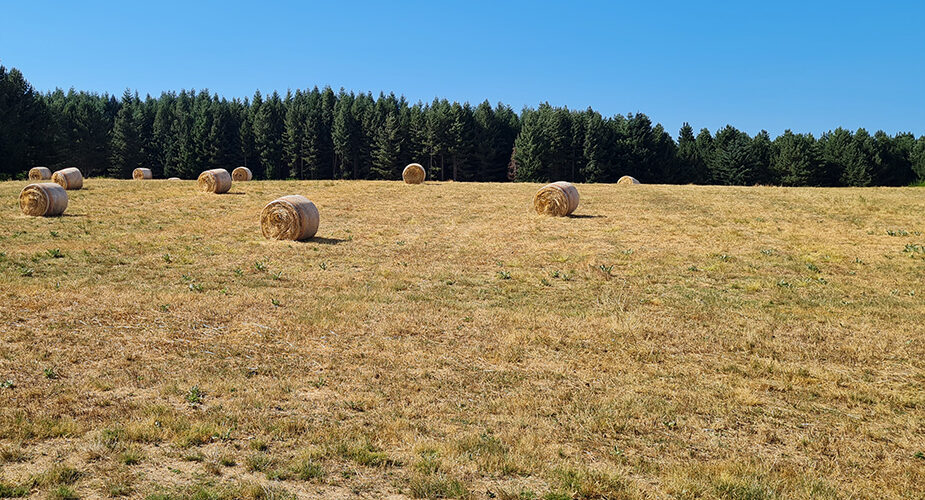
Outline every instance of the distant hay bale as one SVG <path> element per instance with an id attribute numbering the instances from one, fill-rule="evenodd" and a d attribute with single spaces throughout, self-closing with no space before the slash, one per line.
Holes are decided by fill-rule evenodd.
<path id="1" fill-rule="evenodd" d="M 51 178 L 52 181 L 58 184 L 66 190 L 78 190 L 82 188 L 83 182 L 83 177 L 78 168 L 70 167 L 54 172 Z"/>
<path id="2" fill-rule="evenodd" d="M 57 216 L 62 214 L 68 206 L 68 197 L 64 188 L 57 183 L 47 182 L 45 183 L 35 183 L 27 185 L 21 192 L 19 199 L 21 209 L 24 214 L 32 216 Z"/>
<path id="3" fill-rule="evenodd" d="M 288 240 L 303 240 L 311 238 L 316 234 L 319 224 L 319 213 L 315 205 L 305 197 L 300 195 L 287 195 L 268 203 L 263 209 L 260 216 L 261 229 L 264 236 L 269 239 Z"/>
<path id="4" fill-rule="evenodd" d="M 28 179 L 31 181 L 49 180 L 53 176 L 49 168 L 43 167 L 34 167 L 29 170 Z"/>
<path id="5" fill-rule="evenodd" d="M 153 175 L 151 170 L 147 168 L 135 168 L 132 175 L 134 180 L 145 180 L 152 179 Z"/>
<path id="6" fill-rule="evenodd" d="M 232 178 L 226 169 L 213 169 L 202 172 L 198 178 L 197 185 L 199 190 L 212 193 L 221 194 L 229 191 L 232 184 Z"/>
<path id="7" fill-rule="evenodd" d="M 250 169 L 246 167 L 238 167 L 233 170 L 232 175 L 233 181 L 238 182 L 249 181 L 253 179 L 252 173 Z"/>
<path id="8" fill-rule="evenodd" d="M 166 180 L 170 181 L 177 181 L 182 180 L 178 177 L 171 177 Z"/>
<path id="9" fill-rule="evenodd" d="M 559 181 L 547 185 L 543 187 L 535 194 L 533 202 L 535 211 L 539 214 L 555 216 L 566 216 L 571 214 L 579 205 L 579 194 L 576 188 L 571 183 L 563 181 Z"/>
<path id="10" fill-rule="evenodd" d="M 626 185 L 641 184 L 638 180 L 631 176 L 625 175 L 620 178 L 617 182 L 618 185 Z"/>
<path id="11" fill-rule="evenodd" d="M 411 163 L 405 167 L 402 173 L 402 177 L 405 183 L 412 184 L 419 184 L 423 183 L 426 177 L 426 172 L 420 164 L 416 163 Z"/>

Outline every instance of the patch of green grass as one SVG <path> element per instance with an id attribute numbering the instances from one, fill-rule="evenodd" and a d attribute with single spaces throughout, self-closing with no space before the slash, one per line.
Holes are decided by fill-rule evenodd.
<path id="1" fill-rule="evenodd" d="M 49 492 L 48 498 L 54 500 L 76 500 L 80 498 L 75 491 L 71 487 L 67 486 L 60 486 L 55 488 Z"/>
<path id="2" fill-rule="evenodd" d="M 430 499 L 465 499 L 470 498 L 471 494 L 465 484 L 459 480 L 448 476 L 442 473 L 434 474 L 414 474 L 409 481 L 409 490 L 413 498 Z"/>
<path id="3" fill-rule="evenodd" d="M 215 427 L 207 424 L 199 423 L 185 430 L 177 439 L 177 445 L 183 448 L 187 448 L 193 446 L 203 445 L 211 442 L 218 433 Z"/>
<path id="4" fill-rule="evenodd" d="M 24 497 L 28 496 L 30 492 L 30 488 L 25 485 L 14 486 L 0 481 L 0 498 L 17 498 Z"/>
<path id="5" fill-rule="evenodd" d="M 194 385 L 188 390 L 185 398 L 187 402 L 191 405 L 198 405 L 202 403 L 205 395 L 198 385 Z"/>
<path id="6" fill-rule="evenodd" d="M 325 474 L 323 467 L 322 467 L 310 459 L 303 459 L 295 461 L 292 465 L 293 478 L 303 481 L 317 481 L 323 478 Z"/>
<path id="7" fill-rule="evenodd" d="M 106 491 L 109 496 L 113 498 L 130 496 L 135 491 L 131 484 L 126 483 L 128 482 L 116 481 L 118 482 L 111 482 L 106 485 Z"/>
<path id="8" fill-rule="evenodd" d="M 596 470 L 580 469 L 560 469 L 554 473 L 559 487 L 552 493 L 565 493 L 574 499 L 594 499 L 598 498 L 621 499 L 627 499 L 632 497 L 629 487 L 629 483 L 621 477 Z"/>
<path id="9" fill-rule="evenodd" d="M 121 453 L 118 458 L 118 461 L 123 464 L 129 466 L 136 465 L 141 462 L 144 457 L 143 453 L 139 450 L 135 448 L 130 448 Z"/>
<path id="10" fill-rule="evenodd" d="M 388 455 L 366 441 L 358 441 L 351 443 L 341 443 L 338 447 L 338 454 L 344 458 L 364 466 L 372 467 L 389 466 L 396 465 L 396 462 L 390 459 Z"/>
<path id="11" fill-rule="evenodd" d="M 726 478 L 721 478 L 714 483 L 714 490 L 720 498 L 731 500 L 772 500 L 778 498 L 777 493 L 771 488 L 756 481 Z"/>
<path id="12" fill-rule="evenodd" d="M 249 471 L 258 472 L 264 472 L 271 468 L 276 461 L 269 455 L 263 452 L 259 452 L 250 455 L 245 458 L 245 466 Z"/>

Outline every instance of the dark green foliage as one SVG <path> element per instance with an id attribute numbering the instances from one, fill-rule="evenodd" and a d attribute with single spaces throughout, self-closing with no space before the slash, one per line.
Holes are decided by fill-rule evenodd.
<path id="1" fill-rule="evenodd" d="M 340 179 L 398 179 L 402 168 L 413 161 L 424 165 L 429 179 L 469 181 L 536 181 L 615 182 L 620 176 L 631 175 L 646 183 L 777 184 L 823 186 L 905 185 L 925 181 L 925 138 L 906 133 L 891 136 L 881 131 L 872 136 L 862 128 L 855 133 L 839 128 L 818 138 L 788 131 L 773 140 L 765 130 L 752 137 L 728 125 L 714 134 L 703 128 L 695 137 L 693 128 L 685 122 L 676 141 L 659 125 L 642 113 L 605 117 L 591 109 L 579 112 L 545 103 L 517 114 L 510 107 L 483 102 L 476 106 L 442 99 L 412 105 L 394 94 L 357 94 L 316 88 L 266 96 L 258 92 L 250 99 L 228 101 L 205 90 L 183 90 L 143 98 L 128 90 L 120 97 L 61 89 L 43 95 L 35 92 L 18 70 L 0 67 L 0 179 L 21 176 L 32 166 L 77 167 L 88 177 L 102 174 L 126 179 L 137 166 L 151 168 L 155 177 L 195 178 L 203 169 L 248 166 L 257 178 Z"/>
<path id="2" fill-rule="evenodd" d="M 729 125 L 718 132 L 713 141 L 713 149 L 709 165 L 712 181 L 717 184 L 730 185 L 747 185 L 755 183 L 758 177 L 759 167 L 756 154 L 752 147 L 752 140 L 747 134 Z"/>
<path id="3" fill-rule="evenodd" d="M 816 186 L 823 185 L 826 175 L 824 175 L 823 166 L 816 141 L 810 134 L 794 134 L 789 130 L 773 141 L 774 153 L 772 163 L 772 169 L 781 184 L 789 186 L 796 186 L 811 185 Z"/>

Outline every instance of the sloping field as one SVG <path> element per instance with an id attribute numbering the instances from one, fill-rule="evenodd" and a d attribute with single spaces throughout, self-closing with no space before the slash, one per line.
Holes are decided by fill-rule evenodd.
<path id="1" fill-rule="evenodd" d="M 371 182 L 236 182 L 227 196 L 198 193 L 193 182 L 88 180 L 60 219 L 21 216 L 16 199 L 25 182 L 0 182 L 0 492 L 40 497 L 267 498 L 291 497 L 623 498 L 924 498 L 925 484 L 925 193 L 922 189 L 817 189 L 580 185 L 581 205 L 571 218 L 537 217 L 530 204 L 538 185 Z M 308 195 L 322 213 L 318 238 L 302 244 L 262 239 L 257 221 L 261 206 L 282 194 Z"/>

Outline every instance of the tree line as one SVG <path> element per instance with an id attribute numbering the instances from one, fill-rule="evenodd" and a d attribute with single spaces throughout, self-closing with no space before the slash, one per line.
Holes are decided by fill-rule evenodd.
<path id="1" fill-rule="evenodd" d="M 765 130 L 753 136 L 728 125 L 714 133 L 685 124 L 676 138 L 642 113 L 606 117 L 590 108 L 582 112 L 545 104 L 516 113 L 507 105 L 484 102 L 475 106 L 443 99 L 413 104 L 393 94 L 352 93 L 327 87 L 227 100 L 205 91 L 185 90 L 142 98 L 128 90 L 121 96 L 60 89 L 43 94 L 35 91 L 18 70 L 0 67 L 0 178 L 21 177 L 31 166 L 78 167 L 85 175 L 128 178 L 135 167 L 151 168 L 156 177 L 195 178 L 203 169 L 247 166 L 261 179 L 398 179 L 406 163 L 423 163 L 430 179 L 466 181 L 536 181 L 613 182 L 623 175 L 631 175 L 645 183 L 683 183 L 734 185 L 773 184 L 793 186 L 897 186 L 925 182 L 925 136 L 836 129 L 817 137 L 787 131 L 773 140 Z"/>

